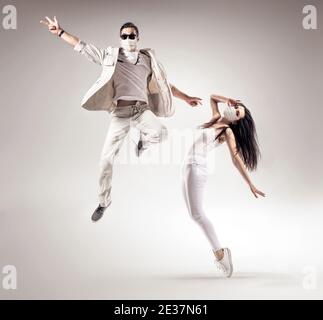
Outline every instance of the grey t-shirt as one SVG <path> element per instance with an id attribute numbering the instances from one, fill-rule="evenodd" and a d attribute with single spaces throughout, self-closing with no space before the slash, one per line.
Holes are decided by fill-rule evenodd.
<path id="1" fill-rule="evenodd" d="M 138 58 L 131 62 L 125 55 L 122 48 L 120 49 L 118 59 L 113 77 L 114 93 L 113 99 L 115 102 L 119 100 L 136 100 L 143 101 L 148 103 L 148 78 L 151 74 L 151 66 L 150 57 L 145 54 L 141 52 L 138 52 Z"/>

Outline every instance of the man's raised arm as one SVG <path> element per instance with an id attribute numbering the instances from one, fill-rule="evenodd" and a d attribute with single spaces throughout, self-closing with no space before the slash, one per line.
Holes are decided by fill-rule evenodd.
<path id="1" fill-rule="evenodd" d="M 53 20 L 46 16 L 46 20 L 42 20 L 39 22 L 47 26 L 49 31 L 53 34 L 58 36 L 73 47 L 75 50 L 83 55 L 92 62 L 102 65 L 104 59 L 107 53 L 106 50 L 98 48 L 92 44 L 88 44 L 81 40 L 77 37 L 73 35 L 62 29 L 57 20 L 55 15 Z"/>
<path id="2" fill-rule="evenodd" d="M 49 17 L 45 16 L 46 20 L 42 20 L 39 22 L 47 26 L 48 26 L 49 31 L 53 34 L 61 37 L 66 42 L 74 47 L 79 42 L 79 38 L 70 34 L 66 31 L 61 28 L 56 18 L 56 16 L 54 16 L 54 20 L 51 20 Z"/>

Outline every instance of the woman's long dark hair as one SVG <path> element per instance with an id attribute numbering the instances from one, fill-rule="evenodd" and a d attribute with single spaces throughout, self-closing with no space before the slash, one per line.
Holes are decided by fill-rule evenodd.
<path id="1" fill-rule="evenodd" d="M 241 157 L 244 163 L 249 171 L 255 171 L 257 168 L 258 160 L 260 159 L 261 155 L 259 148 L 257 135 L 255 123 L 251 115 L 250 111 L 245 105 L 238 101 L 238 105 L 243 106 L 245 110 L 245 116 L 234 123 L 230 123 L 229 126 L 232 130 L 236 141 L 237 151 Z M 215 138 L 217 139 L 225 130 L 225 129 Z"/>

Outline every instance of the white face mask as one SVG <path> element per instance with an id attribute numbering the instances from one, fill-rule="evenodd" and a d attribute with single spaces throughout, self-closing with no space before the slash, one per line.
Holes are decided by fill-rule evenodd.
<path id="1" fill-rule="evenodd" d="M 236 109 L 233 107 L 231 107 L 227 105 L 223 112 L 226 119 L 227 119 L 231 122 L 233 122 L 239 120 L 238 116 L 236 114 Z"/>
<path id="2" fill-rule="evenodd" d="M 138 39 L 130 39 L 128 38 L 124 40 L 122 39 L 120 40 L 121 46 L 124 50 L 129 51 L 133 51 L 137 49 Z"/>

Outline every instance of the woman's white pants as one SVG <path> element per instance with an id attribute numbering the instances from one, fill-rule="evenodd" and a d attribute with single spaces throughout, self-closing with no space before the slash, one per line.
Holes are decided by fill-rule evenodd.
<path id="1" fill-rule="evenodd" d="M 200 226 L 207 238 L 213 250 L 217 250 L 221 248 L 221 246 L 213 226 L 210 220 L 206 217 L 203 206 L 203 198 L 208 175 L 206 160 L 205 158 L 202 158 L 198 161 L 184 162 L 182 166 L 182 189 L 187 208 L 190 215 L 193 220 Z"/>

